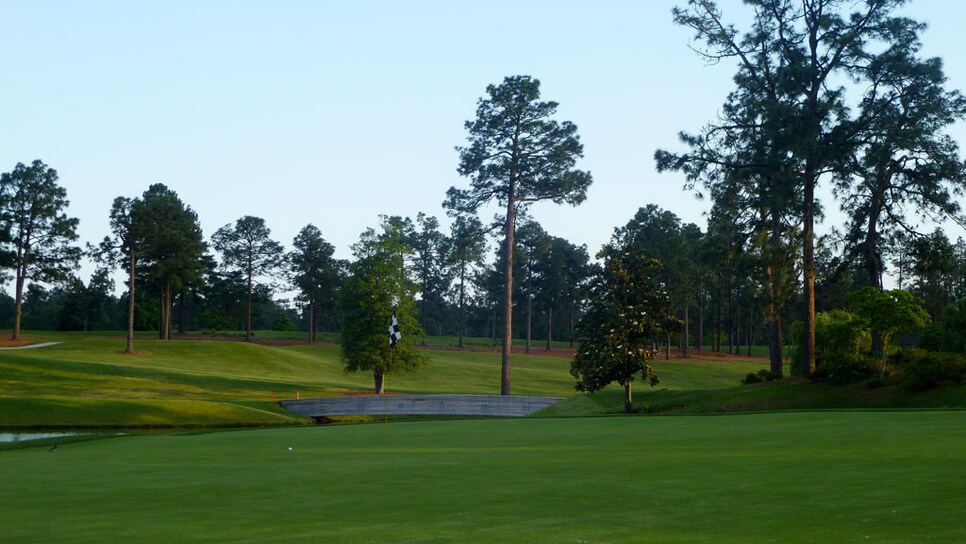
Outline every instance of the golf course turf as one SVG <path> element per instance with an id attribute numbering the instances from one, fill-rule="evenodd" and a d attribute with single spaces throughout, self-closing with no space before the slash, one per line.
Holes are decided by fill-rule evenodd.
<path id="1" fill-rule="evenodd" d="M 442 421 L 231 431 L 189 435 L 137 436 L 64 444 L 54 453 L 43 447 L 0 452 L 2 542 L 375 542 L 735 542 L 965 542 L 966 434 L 966 412 L 838 412 L 741 415 Z"/>
<path id="2" fill-rule="evenodd" d="M 274 401 L 294 394 L 327 396 L 367 390 L 370 376 L 342 374 L 337 345 L 257 345 L 238 342 L 138 340 L 136 355 L 120 355 L 117 337 L 53 334 L 36 338 L 63 342 L 43 349 L 1 352 L 0 359 L 0 427 L 11 429 L 167 428 L 167 434 L 129 434 L 106 439 L 60 438 L 0 447 L 0 542 L 286 543 L 295 542 L 600 542 L 709 543 L 966 542 L 966 462 L 966 411 L 914 409 L 963 407 L 963 386 L 913 394 L 890 388 L 840 388 L 798 381 L 740 387 L 737 380 L 766 363 L 753 360 L 655 362 L 663 381 L 657 389 L 637 386 L 634 404 L 644 412 L 705 415 L 621 416 L 622 392 L 615 387 L 594 395 L 574 394 L 566 357 L 514 356 L 514 393 L 569 396 L 565 402 L 525 419 L 410 420 L 358 425 L 313 426 L 280 410 Z M 431 364 L 415 375 L 393 378 L 393 391 L 407 393 L 497 393 L 499 353 L 430 350 Z M 233 426 L 274 427 L 242 430 L 217 430 Z M 710 415 L 744 410 L 781 412 Z M 874 407 L 883 411 L 847 410 Z"/>

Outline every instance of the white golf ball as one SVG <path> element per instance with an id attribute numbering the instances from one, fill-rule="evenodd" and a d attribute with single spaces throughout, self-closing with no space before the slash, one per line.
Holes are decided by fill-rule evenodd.
<path id="1" fill-rule="evenodd" d="M 291 451 L 294 449 L 290 446 L 289 448 L 288 446 L 288 450 Z"/>

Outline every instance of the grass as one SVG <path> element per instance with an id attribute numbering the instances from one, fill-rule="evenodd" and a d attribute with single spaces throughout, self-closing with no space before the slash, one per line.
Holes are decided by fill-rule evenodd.
<path id="1" fill-rule="evenodd" d="M 68 543 L 119 541 L 164 543 L 211 542 L 236 543 L 361 542 L 658 542 L 663 543 L 966 542 L 963 452 L 966 448 L 966 412 L 770 414 L 709 417 L 596 418 L 444 421 L 226 432 L 193 435 L 135 436 L 62 445 L 55 454 L 41 448 L 0 451 L 0 520 L 0 540 L 6 543 L 49 541 Z"/>
<path id="2" fill-rule="evenodd" d="M 114 541 L 175 542 L 684 542 L 966 542 L 966 527 L 958 519 L 966 504 L 963 492 L 966 411 L 829 411 L 856 408 L 966 407 L 966 386 L 913 394 L 887 388 L 835 387 L 793 381 L 738 387 L 740 378 L 767 365 L 761 360 L 705 354 L 702 358 L 654 362 L 662 382 L 656 390 L 638 384 L 634 402 L 642 413 L 697 414 L 778 410 L 783 412 L 717 416 L 609 417 L 622 409 L 622 390 L 614 386 L 594 395 L 574 394 L 568 358 L 545 354 L 513 355 L 513 393 L 570 397 L 532 419 L 411 420 L 380 424 L 307 427 L 272 401 L 296 395 L 322 396 L 369 390 L 371 376 L 342 374 L 338 345 L 270 345 L 181 339 L 169 342 L 139 337 L 135 356 L 120 354 L 123 339 L 109 334 L 32 334 L 28 340 L 64 342 L 44 349 L 0 352 L 0 428 L 202 427 L 261 426 L 273 429 L 125 436 L 95 440 L 75 436 L 0 447 L 0 542 L 52 541 L 70 543 Z M 499 393 L 500 354 L 494 351 L 431 349 L 431 365 L 412 376 L 394 376 L 392 391 L 413 393 Z"/>
<path id="3" fill-rule="evenodd" d="M 0 352 L 0 427 L 17 428 L 79 427 L 254 426 L 304 423 L 298 418 L 277 408 L 276 401 L 289 398 L 339 395 L 350 391 L 368 392 L 373 381 L 370 374 L 344 374 L 337 345 L 262 345 L 244 342 L 197 340 L 160 341 L 152 338 L 138 338 L 135 355 L 121 353 L 123 337 L 100 334 L 54 333 L 29 334 L 29 342 L 58 341 L 62 344 L 39 349 Z M 431 364 L 414 375 L 391 377 L 391 391 L 413 393 L 499 393 L 499 353 L 430 350 Z M 514 359 L 514 393 L 565 396 L 574 393 L 567 360 L 559 357 L 517 355 Z"/>
<path id="4" fill-rule="evenodd" d="M 191 426 L 199 427 L 280 425 L 305 422 L 277 408 L 276 401 L 289 398 L 342 395 L 347 392 L 368 392 L 372 382 L 371 374 L 344 374 L 337 344 L 265 345 L 235 341 L 186 340 L 162 341 L 148 337 L 137 339 L 135 354 L 122 354 L 123 338 L 116 335 L 81 333 L 30 333 L 30 342 L 58 341 L 63 343 L 36 350 L 0 351 L 0 427 L 146 427 Z M 393 392 L 420 394 L 460 393 L 499 394 L 500 354 L 494 351 L 430 349 L 431 365 L 411 375 L 393 375 L 388 385 Z M 575 395 L 567 352 L 547 354 L 538 349 L 533 355 L 515 354 L 513 358 L 512 390 L 514 394 L 569 397 Z M 763 367 L 761 361 L 657 362 L 664 386 L 674 389 L 709 389 L 734 386 L 743 375 Z"/>
<path id="5" fill-rule="evenodd" d="M 372 379 L 369 374 L 344 374 L 337 344 L 265 345 L 235 341 L 186 340 L 162 341 L 148 337 L 137 339 L 135 355 L 122 354 L 123 338 L 116 335 L 81 333 L 29 333 L 28 342 L 60 341 L 59 345 L 39 349 L 0 352 L 0 428 L 149 427 L 223 427 L 303 424 L 307 422 L 277 407 L 277 401 L 290 398 L 328 396 L 370 391 Z M 688 360 L 654 361 L 662 383 L 655 389 L 638 382 L 634 391 L 637 410 L 652 413 L 706 413 L 806 409 L 966 407 L 966 387 L 953 387 L 923 394 L 909 394 L 892 388 L 832 387 L 796 382 L 738 387 L 744 375 L 766 367 L 766 361 L 705 352 Z M 617 385 L 592 395 L 575 394 L 566 351 L 513 355 L 512 388 L 514 394 L 570 397 L 566 401 L 541 413 L 548 416 L 572 416 L 622 412 L 623 392 Z M 500 353 L 481 350 L 429 349 L 431 365 L 411 375 L 394 375 L 388 384 L 392 392 L 419 394 L 461 393 L 499 394 Z"/>

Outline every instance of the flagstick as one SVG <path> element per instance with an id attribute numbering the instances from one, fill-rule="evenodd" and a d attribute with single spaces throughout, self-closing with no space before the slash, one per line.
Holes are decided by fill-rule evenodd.
<path id="1" fill-rule="evenodd" d="M 386 403 L 386 416 L 385 423 L 388 424 L 388 421 L 390 409 L 390 401 L 389 397 L 391 388 L 392 364 L 394 356 L 395 348 L 391 346 L 390 350 L 389 365 L 388 371 L 387 382 L 385 389 Z"/>

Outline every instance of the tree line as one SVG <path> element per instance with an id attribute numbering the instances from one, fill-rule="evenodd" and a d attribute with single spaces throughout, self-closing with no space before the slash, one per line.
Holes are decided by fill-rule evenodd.
<path id="1" fill-rule="evenodd" d="M 712 0 L 693 0 L 673 11 L 674 21 L 695 31 L 696 50 L 710 62 L 735 62 L 734 86 L 716 118 L 696 132 L 681 132 L 682 151 L 657 150 L 657 171 L 682 171 L 686 187 L 713 200 L 706 227 L 683 223 L 669 211 L 645 204 L 592 259 L 587 249 L 548 233 L 528 215 L 535 202 L 580 205 L 594 178 L 576 166 L 584 154 L 575 123 L 555 119 L 558 103 L 541 99 L 538 79 L 514 75 L 487 87 L 473 118 L 465 122 L 467 145 L 458 147 L 458 172 L 470 185 L 448 189 L 443 205 L 452 222 L 448 233 L 434 216 L 382 216 L 379 228 L 362 232 L 351 262 L 337 260 L 319 229 L 307 224 L 286 252 L 260 217 L 244 216 L 203 240 L 196 213 L 163 184 L 152 185 L 137 198 L 117 197 L 110 211 L 112 234 L 86 251 L 104 265 L 86 285 L 70 275 L 82 253 L 75 244 L 77 220 L 65 216 L 66 197 L 54 171 L 42 163 L 20 164 L 2 178 L 4 265 L 14 271 L 13 330 L 18 335 L 23 311 L 61 288 L 61 327 L 117 325 L 104 315 L 111 306 L 127 306 L 128 350 L 136 328 L 152 328 L 168 339 L 173 329 L 243 329 L 248 339 L 258 328 L 301 326 L 313 341 L 317 330 L 342 331 L 344 345 L 352 343 L 360 319 L 388 320 L 388 306 L 395 306 L 416 339 L 437 335 L 489 337 L 502 346 L 501 392 L 509 395 L 512 340 L 523 339 L 529 352 L 535 338 L 588 344 L 572 368 L 579 386 L 592 391 L 607 379 L 630 382 L 625 369 L 634 367 L 650 380 L 647 363 L 658 351 L 738 350 L 760 344 L 768 346 L 772 374 L 782 376 L 791 345 L 795 373 L 810 375 L 823 348 L 815 336 L 824 312 L 844 308 L 899 307 L 905 296 L 854 295 L 867 287 L 884 294 L 883 277 L 890 265 L 899 287 L 921 298 L 933 323 L 921 335 L 926 343 L 954 342 L 964 281 L 964 241 L 950 241 L 942 231 L 919 233 L 921 220 L 964 222 L 956 198 L 966 186 L 966 168 L 947 129 L 966 117 L 966 97 L 946 87 L 941 60 L 920 56 L 922 23 L 895 14 L 901 0 L 870 0 L 866 2 L 757 0 L 748 3 L 754 15 L 745 31 L 737 30 Z M 814 225 L 824 216 L 815 188 L 829 185 L 848 220 L 841 230 L 819 238 Z M 344 353 L 347 365 L 377 367 L 394 353 L 359 335 L 365 366 Z M 871 353 L 881 357 L 900 328 L 871 326 Z M 107 297 L 111 267 L 127 270 L 127 291 L 118 302 Z M 504 210 L 491 225 L 478 219 L 480 208 L 494 202 Z M 291 306 L 272 299 L 282 285 L 298 293 Z M 621 350 L 624 370 L 615 375 L 601 371 Z M 418 366 L 418 358 L 401 353 L 400 365 Z M 61 281 L 51 293 L 36 284 Z M 633 317 L 617 305 L 639 308 Z M 381 299 L 378 310 L 362 302 Z"/>

